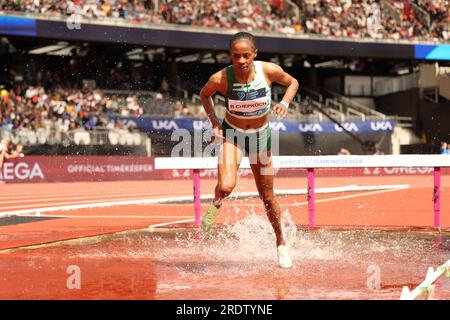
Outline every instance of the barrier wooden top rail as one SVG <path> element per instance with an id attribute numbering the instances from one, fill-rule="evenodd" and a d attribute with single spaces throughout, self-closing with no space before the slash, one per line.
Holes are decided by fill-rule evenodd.
<path id="1" fill-rule="evenodd" d="M 274 156 L 272 159 L 274 168 L 303 168 L 307 170 L 308 188 L 307 193 L 309 216 L 309 227 L 315 227 L 314 190 L 314 170 L 320 168 L 364 168 L 375 167 L 379 168 L 386 167 L 434 167 L 434 187 L 433 191 L 434 213 L 434 227 L 440 231 L 441 227 L 440 220 L 440 194 L 441 184 L 440 179 L 441 171 L 441 167 L 450 167 L 450 155 L 378 155 L 362 156 L 358 155 L 342 156 Z M 200 180 L 199 169 L 216 169 L 218 161 L 216 157 L 196 157 L 192 158 L 182 157 L 161 157 L 155 159 L 155 170 L 174 169 L 193 169 L 194 191 L 194 202 L 195 224 L 196 227 L 200 226 L 200 220 L 201 216 L 200 207 Z M 250 168 L 250 161 L 248 157 L 243 157 L 240 168 Z"/>
<path id="2" fill-rule="evenodd" d="M 433 154 L 431 155 L 378 155 L 362 156 L 358 155 L 342 156 L 276 156 L 272 157 L 273 165 L 274 168 L 343 168 L 380 167 L 450 167 L 450 156 L 446 155 L 441 155 Z M 155 159 L 155 169 L 213 169 L 217 168 L 217 157 L 194 157 L 190 158 L 186 157 L 160 157 Z M 250 162 L 248 157 L 243 157 L 240 168 L 250 168 Z"/>

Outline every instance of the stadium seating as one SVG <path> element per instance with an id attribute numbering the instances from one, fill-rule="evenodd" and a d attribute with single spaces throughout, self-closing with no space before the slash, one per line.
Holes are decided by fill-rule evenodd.
<path id="1" fill-rule="evenodd" d="M 418 0 L 410 1 L 388 0 L 363 0 L 359 1 L 343 0 L 298 0 L 290 1 L 290 10 L 279 10 L 271 7 L 271 1 L 244 1 L 232 0 L 228 1 L 200 0 L 189 1 L 175 0 L 162 0 L 157 11 L 148 7 L 148 1 L 138 0 L 131 2 L 117 2 L 114 6 L 103 1 L 80 0 L 75 2 L 49 1 L 37 5 L 32 1 L 0 0 L 0 11 L 19 11 L 34 14 L 64 18 L 69 15 L 76 14 L 88 19 L 110 21 L 113 25 L 115 20 L 124 20 L 134 23 L 165 23 L 232 29 L 272 31 L 284 34 L 299 34 L 308 33 L 339 37 L 390 39 L 394 40 L 420 38 L 425 40 L 436 39 L 447 41 L 450 37 L 448 26 L 448 0 Z"/>

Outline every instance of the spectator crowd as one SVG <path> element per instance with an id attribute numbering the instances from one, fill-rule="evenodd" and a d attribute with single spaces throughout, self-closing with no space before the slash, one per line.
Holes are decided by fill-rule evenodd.
<path id="1" fill-rule="evenodd" d="M 372 0 L 298 0 L 296 4 L 305 9 L 305 18 L 306 32 L 316 34 L 339 37 L 348 37 L 401 40 L 426 39 L 435 39 L 450 40 L 448 0 L 423 0 L 413 1 L 389 0 L 384 2 L 386 8 L 383 8 L 380 1 Z M 424 16 L 417 15 L 418 12 L 428 12 L 430 18 L 430 25 L 426 25 Z"/>
<path id="2" fill-rule="evenodd" d="M 20 157 L 24 157 L 23 149 L 23 145 L 19 144 L 15 145 L 10 141 L 6 139 L 1 139 L 0 142 L 0 174 L 3 167 L 3 163 L 7 160 L 16 158 Z M 4 180 L 0 180 L 0 184 L 4 184 Z"/>
<path id="3" fill-rule="evenodd" d="M 420 39 L 446 41 L 450 40 L 450 12 L 448 0 L 294 0 L 301 14 L 296 15 L 294 8 L 286 6 L 283 0 L 256 1 L 244 0 L 162 0 L 158 1 L 146 0 L 127 1 L 123 0 L 83 0 L 61 1 L 39 0 L 0 0 L 0 10 L 17 11 L 39 14 L 68 16 L 75 13 L 90 19 L 119 19 L 140 23 L 166 23 L 231 29 L 269 31 L 287 34 L 318 34 L 328 36 L 347 38 L 363 38 L 405 40 Z"/>
<path id="4" fill-rule="evenodd" d="M 71 130 L 91 130 L 95 128 L 116 129 L 125 129 L 131 131 L 135 129 L 135 124 L 129 122 L 126 127 L 124 123 L 115 116 L 139 116 L 144 112 L 138 103 L 136 96 L 121 97 L 116 95 L 104 95 L 101 90 L 91 90 L 87 89 L 79 90 L 58 88 L 50 91 L 38 86 L 27 86 L 17 85 L 10 91 L 0 87 L 0 127 L 3 132 L 16 132 L 22 130 L 29 130 L 36 131 L 40 129 L 62 132 L 67 132 Z"/>
<path id="5" fill-rule="evenodd" d="M 440 152 L 442 154 L 449 155 L 450 153 L 450 144 L 444 141 L 442 143 L 441 141 Z"/>
<path id="6" fill-rule="evenodd" d="M 90 19 L 118 19 L 138 23 L 165 23 L 253 31 L 276 32 L 284 34 L 314 34 L 333 37 L 405 40 L 420 39 L 450 41 L 450 11 L 449 0 L 384 0 L 293 0 L 300 10 L 300 15 L 296 16 L 283 0 L 256 1 L 244 0 L 159 0 L 157 8 L 153 0 L 83 0 L 61 1 L 39 0 L 0 0 L 0 11 L 18 11 L 35 14 L 68 16 L 75 13 Z M 133 131 L 137 126 L 132 122 L 124 122 L 116 116 L 140 116 L 145 114 L 137 95 L 125 96 L 108 93 L 98 89 L 79 88 L 75 85 L 69 85 L 63 76 L 79 75 L 77 60 L 73 58 L 68 69 L 60 70 L 61 75 L 46 69 L 36 81 L 40 85 L 15 84 L 13 80 L 4 87 L 5 78 L 15 79 L 14 73 L 0 76 L 0 133 L 24 130 L 45 130 L 63 132 L 101 128 Z M 105 79 L 107 86 L 116 88 L 120 84 L 129 83 L 128 88 L 117 88 L 127 90 L 141 89 L 135 83 L 145 88 L 151 80 L 140 77 L 148 72 L 122 73 L 119 67 L 105 66 L 111 73 Z M 170 107 L 173 118 L 188 117 L 206 117 L 202 106 L 188 106 L 184 100 L 173 100 Z M 171 95 L 168 82 L 164 80 L 152 100 L 168 101 Z M 92 70 L 99 71 L 100 66 L 92 66 Z"/>
<path id="7" fill-rule="evenodd" d="M 126 117 L 139 117 L 145 115 L 167 116 L 177 118 L 193 117 L 200 118 L 207 118 L 201 105 L 188 105 L 186 101 L 177 99 L 169 94 L 168 82 L 164 80 L 160 89 L 145 97 L 150 104 L 150 108 L 144 109 L 138 96 L 129 92 L 125 92 L 121 94 L 97 89 L 77 89 L 59 86 L 46 89 L 42 86 L 34 86 L 22 84 L 15 84 L 13 88 L 7 90 L 5 86 L 0 85 L 0 136 L 5 136 L 5 132 L 15 134 L 22 131 L 37 131 L 42 130 L 57 134 L 98 129 L 134 132 L 138 130 L 135 121 L 124 121 Z"/>

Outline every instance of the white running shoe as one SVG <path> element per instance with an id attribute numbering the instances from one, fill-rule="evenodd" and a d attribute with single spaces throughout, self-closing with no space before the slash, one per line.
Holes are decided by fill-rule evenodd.
<path id="1" fill-rule="evenodd" d="M 292 261 L 290 257 L 286 246 L 284 245 L 279 245 L 277 248 L 278 260 L 279 266 L 282 268 L 291 268 L 292 266 Z"/>

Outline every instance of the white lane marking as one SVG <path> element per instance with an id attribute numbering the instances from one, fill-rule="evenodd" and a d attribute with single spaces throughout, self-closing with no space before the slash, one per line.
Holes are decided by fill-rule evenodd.
<path id="1" fill-rule="evenodd" d="M 195 219 L 188 219 L 186 220 L 179 220 L 171 222 L 157 224 L 151 225 L 145 228 L 119 231 L 97 235 L 84 237 L 70 238 L 72 239 L 54 241 L 41 244 L 37 244 L 21 246 L 12 248 L 0 249 L 0 254 L 7 254 L 15 251 L 22 250 L 29 250 L 49 247 L 67 244 L 76 241 L 83 239 L 84 240 L 100 240 L 103 238 L 113 235 L 119 235 L 123 234 L 124 235 L 141 231 L 153 231 L 152 229 L 163 226 L 173 225 L 182 223 L 193 222 Z"/>
<path id="2" fill-rule="evenodd" d="M 144 198 L 136 197 L 133 198 L 120 198 L 116 200 L 112 201 L 106 201 L 110 199 L 87 200 L 81 201 L 68 201 L 56 202 L 42 203 L 42 202 L 34 204 L 28 205 L 22 205 L 10 206 L 4 207 L 0 206 L 0 210 L 10 209 L 27 208 L 34 208 L 39 209 L 43 205 L 47 205 L 49 206 L 44 208 L 50 208 L 54 206 L 69 205 L 73 205 L 80 204 L 78 205 L 99 203 L 106 204 L 102 206 L 114 206 L 121 205 L 146 203 L 147 200 L 151 204 L 157 204 L 159 198 L 155 198 L 149 199 L 148 197 Z M 191 201 L 193 196 L 188 196 Z M 1 211 L 0 216 L 5 212 Z M 176 201 L 174 200 L 166 200 L 169 201 Z M 86 208 L 90 208 L 88 205 Z M 174 198 L 168 198 L 171 199 L 176 199 Z M 100 202 L 99 200 L 104 200 Z M 125 204 L 120 204 L 123 202 Z M 97 205 L 93 207 L 98 207 Z M 150 201 L 155 200 L 152 202 Z M 110 204 L 112 205 L 105 205 Z"/>
<path id="3" fill-rule="evenodd" d="M 73 203 L 61 203 L 63 206 L 36 207 L 29 209 L 10 211 L 0 212 L 0 217 L 16 216 L 18 215 L 38 213 L 41 214 L 45 212 L 63 211 L 70 210 L 82 209 L 106 207 L 117 206 L 134 205 L 157 204 L 165 202 L 182 201 L 192 201 L 193 196 L 188 196 L 186 197 L 170 197 L 166 198 L 146 199 L 115 201 L 106 202 L 90 201 L 82 203 L 77 202 Z M 55 206 L 59 203 L 54 203 Z"/>
<path id="4" fill-rule="evenodd" d="M 80 197 L 78 196 L 58 197 L 46 198 L 30 199 L 15 201 L 1 201 L 1 204 L 17 204 L 35 202 L 39 201 L 41 203 L 50 203 L 54 201 L 63 200 L 86 200 L 90 199 L 99 200 L 108 200 L 112 198 L 119 198 L 123 199 L 130 198 L 136 198 L 146 196 L 147 198 L 152 195 L 146 194 L 139 195 L 135 194 L 137 195 L 130 195 L 129 197 L 122 195 L 116 195 L 94 196 L 84 196 Z M 2 209 L 1 205 L 0 209 Z"/>
<path id="5" fill-rule="evenodd" d="M 176 221 L 177 222 L 172 222 L 162 223 L 151 225 L 148 228 L 150 229 L 159 227 L 166 226 L 174 224 L 185 223 L 189 222 L 193 222 L 196 220 L 191 218 L 191 219 Z"/>
<path id="6" fill-rule="evenodd" d="M 192 216 L 179 215 L 181 216 L 175 215 L 166 215 L 168 216 L 160 215 L 153 215 L 149 216 L 141 215 L 142 216 L 136 215 L 116 215 L 118 216 L 112 215 L 63 215 L 65 214 L 57 215 L 50 215 L 44 214 L 39 217 L 54 218 L 107 218 L 109 219 L 114 218 L 118 218 L 122 219 L 126 218 L 139 219 L 166 219 L 171 218 L 169 219 L 176 218 L 189 218 Z M 30 215 L 19 215 L 22 217 L 37 217 L 35 216 L 37 215 L 34 214 Z"/>
<path id="7" fill-rule="evenodd" d="M 180 195 L 186 195 L 190 193 L 184 191 L 182 192 L 178 192 L 152 193 L 148 192 L 144 193 L 120 193 L 116 194 L 100 193 L 75 193 L 77 192 L 53 194 L 49 195 L 49 193 L 42 194 L 38 194 L 34 193 L 29 195 L 11 196 L 5 196 L 4 194 L 0 196 L 0 201 L 3 203 L 8 203 L 11 201 L 3 201 L 3 199 L 8 200 L 15 200 L 25 199 L 23 200 L 36 199 L 42 200 L 51 199 L 65 198 L 90 197 L 108 197 L 119 196 L 123 197 L 132 196 L 160 196 L 175 195 L 173 194 Z M 52 198 L 45 198 L 45 196 L 52 196 Z"/>
<path id="8" fill-rule="evenodd" d="M 376 194 L 386 193 L 389 192 L 398 191 L 406 189 L 406 188 L 402 189 L 399 189 L 381 190 L 366 192 L 358 194 L 344 196 L 328 198 L 326 199 L 320 199 L 313 201 L 316 203 L 321 203 L 339 200 L 341 200 L 353 198 L 366 196 Z M 306 202 L 300 202 L 291 204 L 291 206 L 297 206 L 306 205 L 308 204 L 307 200 Z"/>
<path id="9" fill-rule="evenodd" d="M 16 207 L 9 207 L 12 208 L 19 208 L 32 207 L 32 209 L 27 209 L 11 211 L 4 211 L 0 212 L 0 218 L 6 216 L 39 213 L 81 209 L 129 205 L 159 204 L 184 201 L 192 201 L 194 196 L 185 196 L 181 197 L 173 197 L 150 199 L 143 199 L 103 202 L 93 201 L 73 202 L 51 203 L 56 206 L 42 207 L 36 207 L 36 205 L 32 205 Z M 409 185 L 402 185 L 374 186 L 357 186 L 353 185 L 349 186 L 330 188 L 318 188 L 314 190 L 316 194 L 322 193 L 339 192 L 339 190 L 350 191 L 367 190 L 368 187 L 370 190 L 377 189 L 377 191 L 369 192 L 369 193 L 331 198 L 336 200 L 343 199 L 366 195 L 376 193 L 382 191 L 389 191 L 400 190 L 409 188 Z M 258 196 L 258 192 L 243 192 L 235 194 L 235 197 Z M 281 190 L 284 192 L 290 191 L 290 194 L 303 194 L 306 189 L 299 189 L 297 190 Z M 213 199 L 214 195 L 212 194 L 202 195 L 200 199 L 208 200 Z M 332 200 L 322 199 L 315 202 L 334 201 Z M 281 191 L 277 189 L 275 193 L 279 194 Z M 388 188 L 388 190 L 380 190 L 380 189 Z"/>

